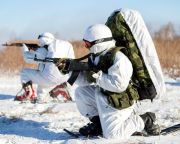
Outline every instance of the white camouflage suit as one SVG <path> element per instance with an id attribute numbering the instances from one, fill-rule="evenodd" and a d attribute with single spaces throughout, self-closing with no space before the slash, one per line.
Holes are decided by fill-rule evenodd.
<path id="1" fill-rule="evenodd" d="M 126 139 L 130 137 L 134 132 L 138 131 L 142 131 L 144 128 L 144 123 L 140 116 L 136 114 L 134 110 L 135 106 L 134 105 L 125 109 L 121 110 L 111 107 L 108 103 L 106 96 L 100 92 L 100 87 L 108 91 L 120 93 L 124 91 L 127 87 L 131 78 L 133 70 L 132 65 L 130 61 L 122 52 L 118 51 L 115 57 L 114 63 L 108 70 L 108 75 L 100 71 L 92 76 L 96 78 L 96 83 L 93 85 L 88 83 L 85 76 L 83 72 L 79 75 L 76 82 L 80 87 L 77 88 L 75 94 L 75 100 L 78 108 L 81 114 L 86 117 L 91 118 L 94 116 L 99 116 L 103 132 L 103 136 L 106 138 L 119 139 Z M 113 39 L 112 41 L 104 42 L 99 44 L 95 44 L 94 46 L 90 48 L 90 53 L 98 53 L 100 50 L 104 52 L 100 55 L 104 55 L 110 48 L 115 47 L 115 43 Z M 96 66 L 99 60 L 99 56 L 98 55 L 93 62 Z"/>
<path id="2" fill-rule="evenodd" d="M 24 53 L 23 51 L 24 60 L 28 63 L 34 63 L 38 64 L 38 69 L 32 69 L 26 68 L 21 71 L 21 82 L 24 83 L 29 82 L 27 81 L 32 81 L 33 84 L 37 84 L 37 99 L 40 101 L 44 101 L 46 98 L 49 91 L 50 90 L 57 85 L 67 81 L 70 75 L 71 74 L 65 74 L 67 75 L 62 74 L 55 65 L 56 64 L 50 63 L 46 63 L 34 61 L 35 56 L 39 59 L 44 59 L 45 57 L 52 58 L 74 58 L 74 53 L 72 45 L 69 42 L 61 40 L 54 39 L 49 45 L 47 49 L 43 48 L 44 47 L 39 48 L 35 51 L 29 51 L 28 49 L 24 44 Z"/>

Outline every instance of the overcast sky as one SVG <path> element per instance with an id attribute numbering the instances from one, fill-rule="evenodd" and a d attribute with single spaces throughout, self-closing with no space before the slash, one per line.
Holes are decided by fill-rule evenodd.
<path id="1" fill-rule="evenodd" d="M 139 11 L 143 17 L 146 23 L 154 30 L 158 29 L 161 26 L 170 22 L 172 22 L 178 31 L 180 28 L 180 0 L 0 0 L 0 32 L 1 40 L 7 38 L 16 36 L 22 39 L 36 39 L 39 34 L 46 31 L 50 32 L 54 34 L 57 33 L 60 38 L 65 39 L 71 40 L 76 39 L 81 39 L 85 30 L 89 25 L 97 23 L 105 23 L 108 17 L 115 9 L 124 8 L 130 8 L 135 9 Z"/>

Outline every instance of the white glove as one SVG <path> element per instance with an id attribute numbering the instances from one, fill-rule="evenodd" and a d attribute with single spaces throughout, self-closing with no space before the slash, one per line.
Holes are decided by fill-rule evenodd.
<path id="1" fill-rule="evenodd" d="M 26 52 L 30 50 L 28 48 L 24 43 L 22 47 L 23 48 L 23 52 Z"/>
<path id="2" fill-rule="evenodd" d="M 100 71 L 98 72 L 93 74 L 92 77 L 96 79 L 97 79 L 102 75 L 102 71 Z"/>

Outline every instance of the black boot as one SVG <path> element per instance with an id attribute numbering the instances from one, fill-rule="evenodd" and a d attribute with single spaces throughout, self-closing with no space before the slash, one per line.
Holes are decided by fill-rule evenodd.
<path id="1" fill-rule="evenodd" d="M 145 126 L 144 130 L 146 131 L 148 135 L 159 135 L 160 133 L 160 128 L 158 124 L 154 124 L 155 120 L 156 122 L 156 117 L 154 113 L 150 112 L 146 112 L 145 114 L 139 116 L 143 119 Z"/>
<path id="2" fill-rule="evenodd" d="M 81 128 L 79 129 L 79 133 L 85 136 L 95 136 L 102 135 L 102 130 L 100 121 L 99 116 L 94 116 L 94 117 L 90 119 L 91 123 L 89 123 Z"/>

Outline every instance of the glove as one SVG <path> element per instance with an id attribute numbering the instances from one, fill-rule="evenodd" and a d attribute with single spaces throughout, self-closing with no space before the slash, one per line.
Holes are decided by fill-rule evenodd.
<path id="1" fill-rule="evenodd" d="M 92 77 L 96 79 L 97 79 L 102 75 L 102 71 L 100 71 L 98 72 L 93 74 Z"/>
<path id="2" fill-rule="evenodd" d="M 69 65 L 69 59 L 65 58 L 60 58 L 55 64 L 58 68 L 61 73 L 62 71 L 62 73 L 66 74 L 70 71 L 68 71 Z"/>
<path id="3" fill-rule="evenodd" d="M 95 83 L 96 81 L 96 80 L 92 75 L 96 73 L 92 71 L 88 71 L 86 72 L 87 80 L 89 83 Z"/>
<path id="4" fill-rule="evenodd" d="M 96 74 L 94 71 L 90 71 L 88 72 L 87 73 L 87 81 L 91 83 L 96 83 L 98 78 L 102 75 L 102 71 L 98 71 Z"/>
<path id="5" fill-rule="evenodd" d="M 23 43 L 22 45 L 23 51 L 24 52 L 25 52 L 29 51 L 28 47 Z"/>

